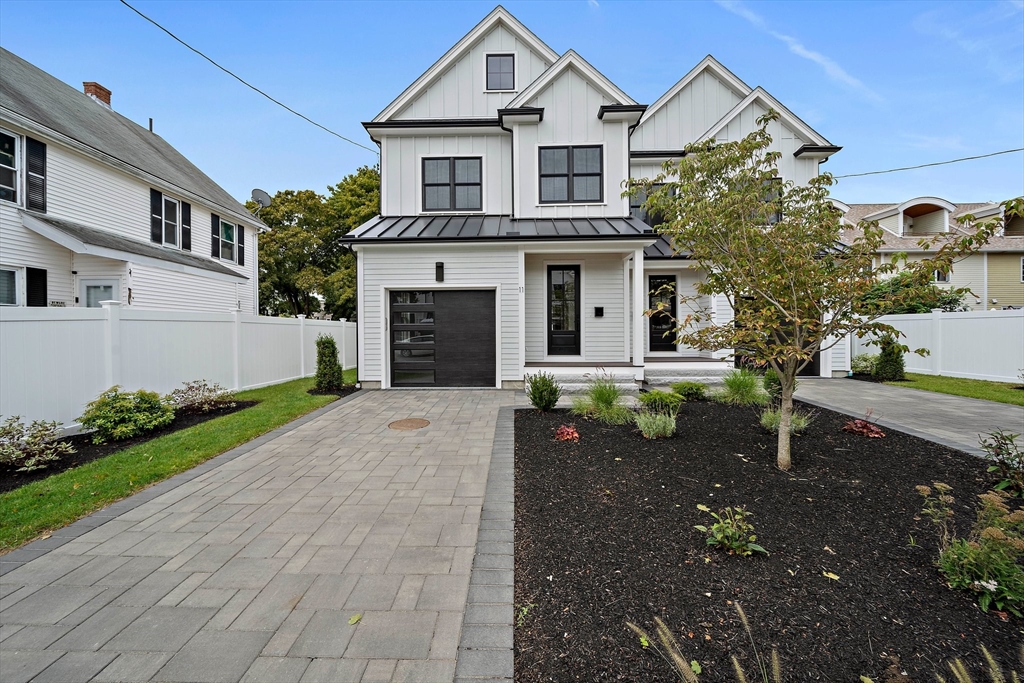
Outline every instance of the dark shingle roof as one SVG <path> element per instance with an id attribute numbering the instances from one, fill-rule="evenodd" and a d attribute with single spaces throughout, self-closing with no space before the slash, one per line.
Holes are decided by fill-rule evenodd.
<path id="1" fill-rule="evenodd" d="M 656 238 L 645 223 L 633 217 L 617 218 L 593 218 L 515 219 L 506 215 L 475 216 L 456 215 L 404 216 L 376 217 L 353 232 L 346 240 L 353 242 L 385 241 L 392 242 L 427 241 L 553 239 L 580 238 L 599 239 Z"/>
<path id="2" fill-rule="evenodd" d="M 241 216 L 251 216 L 246 208 L 158 135 L 140 126 L 10 52 L 0 47 L 0 106 L 21 115 L 46 128 L 73 139 L 95 150 L 115 158 L 139 170 L 160 178 L 171 186 L 179 188 L 205 199 L 213 206 L 220 207 Z M 262 225 L 256 218 L 248 218 L 254 223 Z"/>

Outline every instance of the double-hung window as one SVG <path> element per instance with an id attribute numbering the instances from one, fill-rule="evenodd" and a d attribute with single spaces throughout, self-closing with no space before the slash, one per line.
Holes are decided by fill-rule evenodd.
<path id="1" fill-rule="evenodd" d="M 245 227 L 241 224 L 229 222 L 216 214 L 211 214 L 211 257 L 218 259 L 233 262 L 240 266 L 245 266 Z"/>
<path id="2" fill-rule="evenodd" d="M 934 272 L 934 278 L 935 282 L 940 283 L 950 283 L 950 274 L 948 271 L 936 270 Z"/>
<path id="3" fill-rule="evenodd" d="M 440 211 L 482 211 L 482 157 L 449 157 L 447 158 L 423 158 L 422 163 L 423 193 L 422 200 L 423 210 L 427 212 Z"/>
<path id="4" fill-rule="evenodd" d="M 163 199 L 163 241 L 165 245 L 175 246 L 179 246 L 179 204 L 177 200 L 164 196 Z"/>
<path id="5" fill-rule="evenodd" d="M 514 54 L 487 54 L 486 59 L 486 91 L 514 91 L 515 85 L 514 62 L 515 58 Z"/>
<path id="6" fill-rule="evenodd" d="M 18 306 L 18 270 L 6 267 L 0 267 L 0 306 Z"/>
<path id="7" fill-rule="evenodd" d="M 0 199 L 11 202 L 18 202 L 19 178 L 19 141 L 16 136 L 0 131 Z"/>
<path id="8" fill-rule="evenodd" d="M 541 147 L 539 151 L 539 186 L 541 203 L 597 203 L 603 200 L 603 163 L 601 146 L 562 146 L 560 147 Z"/>
<path id="9" fill-rule="evenodd" d="M 221 219 L 220 224 L 220 258 L 224 260 L 235 261 L 235 243 L 236 225 Z"/>

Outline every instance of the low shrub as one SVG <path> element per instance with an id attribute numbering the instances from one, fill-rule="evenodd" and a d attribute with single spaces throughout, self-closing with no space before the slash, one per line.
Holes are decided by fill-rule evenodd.
<path id="1" fill-rule="evenodd" d="M 652 412 L 644 411 L 634 415 L 634 419 L 638 428 L 644 437 L 649 439 L 666 438 L 674 435 L 676 424 L 676 420 L 673 413 L 671 414 L 663 412 Z"/>
<path id="2" fill-rule="evenodd" d="M 576 443 L 578 443 L 580 439 L 580 435 L 574 425 L 560 425 L 555 431 L 555 439 L 558 441 L 570 441 Z"/>
<path id="3" fill-rule="evenodd" d="M 175 406 L 176 411 L 192 413 L 205 413 L 223 407 L 232 407 L 236 404 L 230 400 L 230 393 L 223 387 L 216 383 L 208 384 L 205 380 L 199 380 L 183 382 L 183 387 L 172 391 L 164 400 Z"/>
<path id="4" fill-rule="evenodd" d="M 873 367 L 872 376 L 879 381 L 906 381 L 904 357 L 902 349 L 893 336 L 888 335 L 881 340 L 881 348 L 878 358 Z"/>
<path id="5" fill-rule="evenodd" d="M 727 404 L 749 406 L 765 405 L 770 401 L 769 397 L 761 385 L 762 380 L 759 374 L 746 368 L 739 368 L 731 371 L 723 377 L 723 387 L 712 393 L 711 399 Z"/>
<path id="6" fill-rule="evenodd" d="M 998 472 L 1001 479 L 994 489 L 999 490 L 1008 490 L 1016 495 L 1024 495 L 1024 452 L 1015 441 L 1021 434 L 1014 434 L 1000 430 L 979 439 L 981 448 L 985 453 L 985 458 L 994 463 L 987 468 L 990 473 Z"/>
<path id="7" fill-rule="evenodd" d="M 714 514 L 706 505 L 698 504 L 697 509 L 710 514 L 717 521 L 709 527 L 702 525 L 695 525 L 695 529 L 710 534 L 706 541 L 708 545 L 717 546 L 730 553 L 745 556 L 749 556 L 756 552 L 767 554 L 767 550 L 754 542 L 758 539 L 754 531 L 754 526 L 747 519 L 753 515 L 741 507 L 727 507 Z"/>
<path id="8" fill-rule="evenodd" d="M 612 425 L 622 425 L 631 422 L 634 414 L 632 410 L 619 402 L 622 397 L 621 389 L 609 378 L 602 377 L 590 381 L 589 385 L 584 395 L 576 397 L 572 400 L 571 412 L 576 415 L 594 419 Z"/>
<path id="9" fill-rule="evenodd" d="M 879 354 L 867 353 L 854 355 L 851 361 L 851 371 L 856 374 L 873 374 L 875 366 L 879 358 Z"/>
<path id="10" fill-rule="evenodd" d="M 683 397 L 685 401 L 705 400 L 707 392 L 707 385 L 701 382 L 689 381 L 682 381 L 671 385 L 671 391 Z"/>
<path id="11" fill-rule="evenodd" d="M 764 410 L 760 417 L 760 423 L 762 427 L 773 434 L 777 434 L 779 430 L 781 421 L 781 409 L 776 407 L 771 407 Z M 798 434 L 804 432 L 814 420 L 814 414 L 795 409 L 791 415 L 790 434 Z"/>
<path id="12" fill-rule="evenodd" d="M 27 472 L 45 468 L 62 457 L 74 453 L 75 449 L 70 443 L 61 441 L 61 427 L 57 421 L 33 421 L 27 428 L 22 422 L 20 416 L 11 416 L 0 427 L 0 467 L 13 468 L 21 472 Z"/>
<path id="13" fill-rule="evenodd" d="M 535 375 L 526 375 L 526 393 L 533 406 L 542 411 L 549 411 L 555 407 L 561 395 L 561 388 L 552 374 L 542 372 Z"/>
<path id="14" fill-rule="evenodd" d="M 884 438 L 886 433 L 871 421 L 872 409 L 868 408 L 863 419 L 853 419 L 846 422 L 842 427 L 842 431 L 867 437 L 868 438 Z"/>
<path id="15" fill-rule="evenodd" d="M 937 565 L 952 588 L 972 591 L 978 595 L 979 607 L 985 612 L 991 607 L 1009 612 L 1018 617 L 1024 616 L 1024 567 L 1019 563 L 1024 556 L 1024 509 L 1011 510 L 1007 504 L 1011 496 L 1003 491 L 992 491 L 978 496 L 980 503 L 970 532 L 966 538 L 957 537 L 953 523 L 953 504 L 952 487 L 935 481 L 934 487 L 922 486 L 915 487 L 925 502 L 922 514 L 933 521 L 938 528 L 940 552 Z"/>
<path id="16" fill-rule="evenodd" d="M 651 411 L 664 413 L 675 415 L 684 401 L 684 398 L 679 394 L 657 390 L 653 390 L 639 394 L 638 398 L 643 407 Z"/>
<path id="17" fill-rule="evenodd" d="M 315 341 L 317 352 L 317 365 L 314 380 L 314 388 L 318 391 L 337 391 L 343 387 L 343 369 L 338 359 L 338 351 L 336 343 L 332 336 L 325 334 L 319 334 Z"/>
<path id="18" fill-rule="evenodd" d="M 92 438 L 94 444 L 102 444 L 109 440 L 117 441 L 127 439 L 153 430 L 169 423 L 174 420 L 174 407 L 166 402 L 155 392 L 140 389 L 134 392 L 121 391 L 119 386 L 114 386 L 104 392 L 96 399 L 88 404 L 85 413 L 78 419 L 84 428 L 94 430 Z"/>

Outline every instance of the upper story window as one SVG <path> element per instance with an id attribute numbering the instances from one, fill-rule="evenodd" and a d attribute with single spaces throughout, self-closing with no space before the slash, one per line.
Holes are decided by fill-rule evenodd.
<path id="1" fill-rule="evenodd" d="M 245 229 L 243 225 L 230 222 L 215 214 L 211 214 L 211 257 L 236 263 L 240 266 L 245 266 Z"/>
<path id="2" fill-rule="evenodd" d="M 542 147 L 539 151 L 540 203 L 594 203 L 603 201 L 603 181 L 602 146 L 562 146 L 560 147 Z"/>
<path id="3" fill-rule="evenodd" d="M 179 204 L 177 200 L 165 196 L 163 199 L 163 218 L 164 244 L 172 246 L 177 246 L 179 242 Z"/>
<path id="4" fill-rule="evenodd" d="M 12 202 L 18 202 L 19 177 L 18 152 L 18 138 L 5 132 L 0 131 L 0 199 Z"/>
<path id="5" fill-rule="evenodd" d="M 950 283 L 950 273 L 939 270 L 934 270 L 934 281 L 938 283 Z"/>
<path id="6" fill-rule="evenodd" d="M 0 129 L 0 200 L 24 204 L 26 209 L 46 213 L 46 173 L 47 159 L 46 144 L 32 138 L 18 136 Z M 24 202 L 21 194 L 24 188 Z M 24 148 L 24 159 L 21 155 Z"/>
<path id="7" fill-rule="evenodd" d="M 482 157 L 448 157 L 446 158 L 424 158 L 422 162 L 423 194 L 422 201 L 423 211 L 482 211 Z"/>
<path id="8" fill-rule="evenodd" d="M 662 215 L 656 212 L 652 213 L 644 206 L 648 198 L 647 193 L 641 190 L 634 195 L 630 195 L 630 215 L 639 219 L 652 228 L 666 222 L 666 218 Z M 662 184 L 654 184 L 653 189 L 657 190 L 663 186 Z M 670 194 L 675 195 L 674 188 Z"/>
<path id="9" fill-rule="evenodd" d="M 152 242 L 182 249 L 187 251 L 191 251 L 191 205 L 187 202 L 164 195 L 156 189 L 150 189 L 151 209 L 151 233 L 150 237 Z"/>
<path id="10" fill-rule="evenodd" d="M 223 220 L 220 221 L 220 258 L 226 260 L 235 261 L 235 245 L 236 225 Z"/>
<path id="11" fill-rule="evenodd" d="M 486 59 L 486 91 L 513 91 L 515 87 L 515 54 L 487 54 Z"/>

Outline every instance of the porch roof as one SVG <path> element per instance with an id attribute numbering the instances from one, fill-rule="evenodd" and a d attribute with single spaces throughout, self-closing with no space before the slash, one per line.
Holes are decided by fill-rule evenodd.
<path id="1" fill-rule="evenodd" d="M 514 218 L 508 215 L 443 215 L 422 215 L 375 217 L 355 230 L 343 240 L 350 243 L 381 242 L 395 243 L 421 241 L 511 241 L 557 239 L 629 239 L 644 238 L 655 239 L 655 235 L 649 226 L 634 217 L 612 218 L 595 217 L 589 218 Z"/>
<path id="2" fill-rule="evenodd" d="M 658 259 L 687 258 L 688 254 L 676 252 L 669 238 L 664 235 L 658 235 L 658 239 L 651 245 L 645 248 L 644 253 L 645 259 Z"/>

